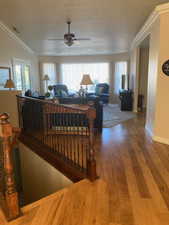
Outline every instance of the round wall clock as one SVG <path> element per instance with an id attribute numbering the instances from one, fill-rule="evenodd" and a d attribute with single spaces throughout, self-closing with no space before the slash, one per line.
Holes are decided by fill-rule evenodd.
<path id="1" fill-rule="evenodd" d="M 162 66 L 162 70 L 165 75 L 169 76 L 169 60 L 168 60 L 165 62 L 164 63 Z"/>

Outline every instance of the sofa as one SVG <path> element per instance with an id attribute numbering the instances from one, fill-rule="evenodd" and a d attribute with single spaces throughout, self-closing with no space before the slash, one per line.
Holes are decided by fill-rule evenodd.
<path id="1" fill-rule="evenodd" d="M 66 85 L 60 83 L 60 84 L 53 85 L 54 96 L 59 98 L 66 97 L 73 97 L 75 94 L 75 92 L 70 92 L 67 87 Z"/>
<path id="2" fill-rule="evenodd" d="M 98 129 L 99 132 L 102 132 L 103 122 L 103 105 L 98 96 L 97 96 L 91 95 L 93 96 L 84 97 L 86 98 L 77 97 L 69 98 L 71 97 L 63 98 L 59 98 L 59 103 L 62 104 L 86 104 L 90 102 L 91 102 L 95 103 L 93 105 L 96 110 L 96 118 L 94 123 L 94 127 Z"/>

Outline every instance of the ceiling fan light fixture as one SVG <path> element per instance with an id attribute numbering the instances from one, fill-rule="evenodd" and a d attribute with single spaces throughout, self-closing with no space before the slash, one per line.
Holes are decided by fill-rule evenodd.
<path id="1" fill-rule="evenodd" d="M 70 41 L 66 40 L 64 42 L 68 47 L 69 45 L 69 47 L 73 45 L 74 41 L 73 43 L 73 40 L 68 40 Z"/>
<path id="2" fill-rule="evenodd" d="M 76 42 L 77 44 L 77 41 L 82 41 L 91 40 L 88 38 L 75 38 L 75 34 L 70 32 L 70 27 L 71 21 L 67 21 L 68 28 L 68 32 L 65 34 L 64 35 L 63 39 L 57 38 L 58 39 L 51 38 L 53 39 L 49 39 L 47 40 L 53 41 L 60 40 L 58 41 L 63 40 L 65 44 L 66 45 L 69 47 L 71 46 Z"/>

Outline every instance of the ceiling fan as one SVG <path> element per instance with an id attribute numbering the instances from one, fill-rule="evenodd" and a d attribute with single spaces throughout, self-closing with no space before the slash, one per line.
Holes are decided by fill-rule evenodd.
<path id="1" fill-rule="evenodd" d="M 65 34 L 64 33 L 64 37 L 63 39 L 55 38 L 57 39 L 53 38 L 47 40 L 52 41 L 63 40 L 66 45 L 70 47 L 71 46 L 73 45 L 75 41 L 83 41 L 92 40 L 89 38 L 76 38 L 74 33 L 71 33 L 70 30 L 71 21 L 67 21 L 68 28 L 68 32 Z"/>

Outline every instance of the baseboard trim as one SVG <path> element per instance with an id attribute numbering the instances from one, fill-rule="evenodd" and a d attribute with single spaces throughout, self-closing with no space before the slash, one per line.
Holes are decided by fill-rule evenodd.
<path id="1" fill-rule="evenodd" d="M 158 142 L 169 145 L 169 139 L 156 136 L 153 136 L 152 139 L 157 142 Z"/>
<path id="2" fill-rule="evenodd" d="M 149 135 L 151 136 L 152 140 L 160 143 L 169 145 L 169 139 L 160 137 L 158 136 L 153 135 L 153 132 L 149 129 L 147 125 L 146 124 L 145 128 Z"/>

